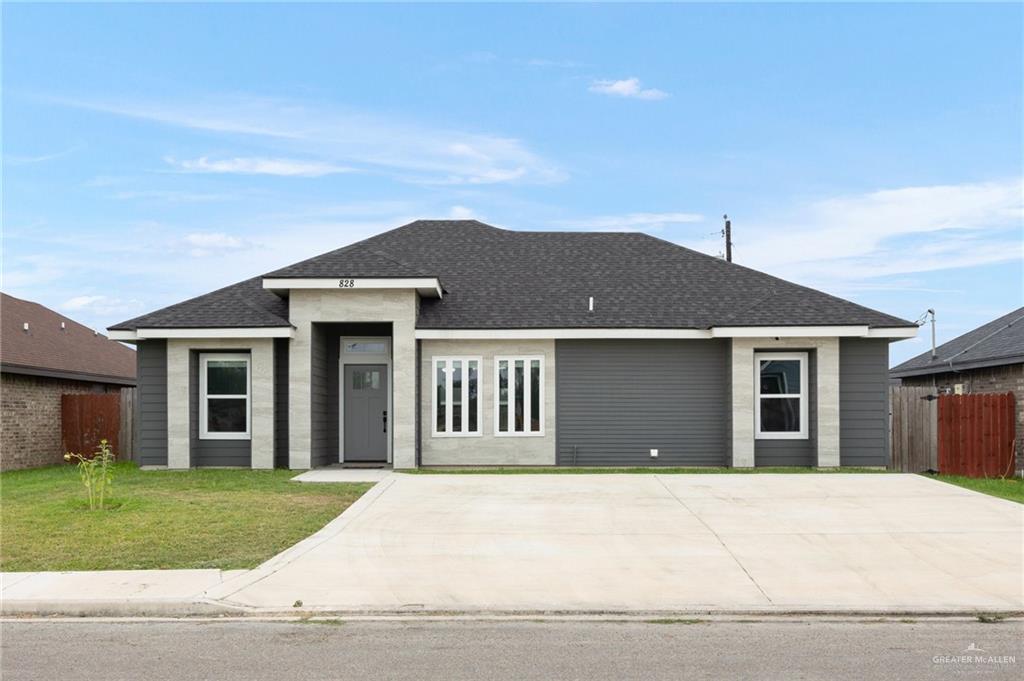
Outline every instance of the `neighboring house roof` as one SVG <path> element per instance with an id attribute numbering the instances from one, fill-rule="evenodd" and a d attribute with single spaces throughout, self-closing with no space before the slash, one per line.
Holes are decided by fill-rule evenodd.
<path id="1" fill-rule="evenodd" d="M 136 374 L 136 355 L 135 351 L 37 303 L 24 300 L 0 293 L 0 368 L 4 372 L 48 376 L 134 385 Z"/>
<path id="2" fill-rule="evenodd" d="M 897 378 L 1011 364 L 1024 363 L 1024 306 L 941 345 L 936 348 L 936 358 L 932 359 L 930 350 L 902 363 L 890 370 L 890 376 Z"/>
<path id="3" fill-rule="evenodd" d="M 913 323 L 641 233 L 550 232 L 504 230 L 473 220 L 421 220 L 264 275 L 275 278 L 339 278 L 438 277 L 444 289 L 443 298 L 421 300 L 417 328 L 428 329 L 581 328 L 665 328 L 706 329 L 716 326 L 866 325 L 872 327 L 910 327 Z M 143 327 L 196 328 L 215 326 L 267 326 L 287 324 L 287 301 L 268 299 L 257 278 L 112 327 L 127 330 Z M 213 304 L 249 299 L 246 308 L 218 315 L 207 309 Z M 589 312 L 589 298 L 594 297 L 594 310 Z"/>

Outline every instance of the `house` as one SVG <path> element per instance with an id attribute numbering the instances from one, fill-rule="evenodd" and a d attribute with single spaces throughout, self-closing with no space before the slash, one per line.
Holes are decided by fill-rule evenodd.
<path id="1" fill-rule="evenodd" d="M 1017 470 L 1024 470 L 1024 306 L 936 347 L 934 354 L 928 351 L 904 362 L 890 370 L 890 377 L 899 380 L 902 385 L 932 387 L 940 392 L 961 394 L 1013 392 L 1015 397 Z"/>
<path id="2" fill-rule="evenodd" d="M 62 394 L 116 392 L 135 385 L 136 358 L 133 350 L 39 304 L 4 294 L 0 294 L 0 433 L 0 469 L 9 470 L 60 463 L 64 454 L 61 433 L 61 398 Z"/>
<path id="3" fill-rule="evenodd" d="M 174 468 L 220 465 L 303 469 L 335 463 L 392 465 L 396 468 L 463 465 L 756 465 L 883 466 L 887 460 L 887 344 L 916 334 L 913 323 L 640 233 L 577 233 L 503 230 L 472 220 L 423 220 L 113 326 L 110 336 L 138 345 L 140 451 L 144 464 Z"/>

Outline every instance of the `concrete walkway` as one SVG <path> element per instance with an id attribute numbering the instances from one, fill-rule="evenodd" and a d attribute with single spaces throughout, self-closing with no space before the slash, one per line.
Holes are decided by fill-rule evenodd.
<path id="1" fill-rule="evenodd" d="M 387 471 L 379 483 L 321 530 L 251 571 L 184 570 L 77 573 L 7 573 L 2 575 L 2 612 L 114 615 L 296 612 L 300 610 L 352 612 L 506 611 L 641 612 L 812 612 L 945 613 L 1024 610 L 1024 506 L 916 476 L 835 474 L 693 475 L 406 475 Z"/>

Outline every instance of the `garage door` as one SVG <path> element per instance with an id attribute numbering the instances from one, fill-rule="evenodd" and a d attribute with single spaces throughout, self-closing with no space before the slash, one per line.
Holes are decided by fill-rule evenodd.
<path id="1" fill-rule="evenodd" d="M 690 466 L 727 465 L 730 419 L 727 340 L 560 340 L 556 342 L 557 458 L 558 465 L 605 466 L 685 465 Z M 657 459 L 651 456 L 652 448 L 658 451 Z"/>

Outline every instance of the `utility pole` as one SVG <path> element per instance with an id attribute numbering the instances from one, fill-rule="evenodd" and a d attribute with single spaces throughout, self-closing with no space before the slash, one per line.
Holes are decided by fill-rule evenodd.
<path id="1" fill-rule="evenodd" d="M 931 359 L 935 360 L 937 356 L 936 347 L 936 328 L 935 313 L 934 309 L 928 309 L 927 312 L 930 316 L 931 332 Z"/>
<path id="2" fill-rule="evenodd" d="M 723 232 L 722 231 L 725 241 L 725 256 L 727 262 L 732 262 L 732 247 L 733 245 L 731 235 L 731 222 L 729 219 L 727 213 L 722 217 L 725 221 Z"/>

